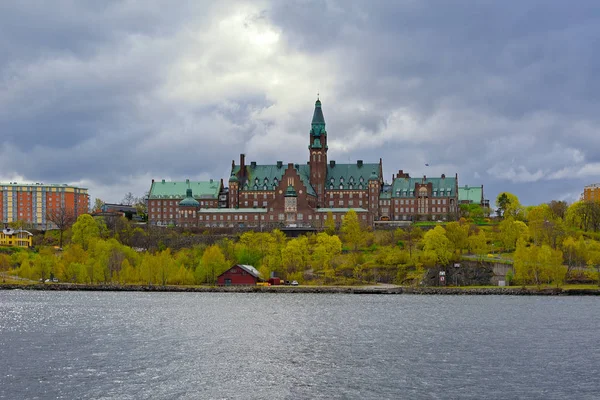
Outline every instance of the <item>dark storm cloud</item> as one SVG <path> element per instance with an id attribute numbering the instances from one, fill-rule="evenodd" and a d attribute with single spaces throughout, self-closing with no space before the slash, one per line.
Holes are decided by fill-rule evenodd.
<path id="1" fill-rule="evenodd" d="M 320 90 L 330 139 L 330 157 L 340 162 L 384 160 L 385 178 L 403 168 L 414 176 L 458 173 L 460 184 L 483 184 L 490 199 L 502 190 L 514 191 L 527 204 L 559 198 L 574 199 L 585 184 L 596 182 L 600 173 L 599 98 L 600 84 L 595 72 L 599 69 L 600 12 L 593 0 L 581 0 L 570 4 L 562 1 L 361 1 L 357 0 L 188 2 L 134 1 L 79 2 L 62 0 L 45 7 L 34 1 L 0 3 L 0 178 L 53 182 L 85 182 L 93 195 L 117 202 L 125 191 L 146 191 L 150 179 L 225 178 L 229 164 L 243 152 L 257 162 L 306 162 L 306 144 L 314 97 L 307 94 Z"/>
<path id="2" fill-rule="evenodd" d="M 401 2 L 316 1 L 277 3 L 271 15 L 280 26 L 290 44 L 319 58 L 332 52 L 345 61 L 342 76 L 337 77 L 336 96 L 344 102 L 351 101 L 366 108 L 366 112 L 348 109 L 329 116 L 328 122 L 333 122 L 345 142 L 363 130 L 366 144 L 370 134 L 384 141 L 375 150 L 365 150 L 374 158 L 383 156 L 390 172 L 402 168 L 419 173 L 442 173 L 438 168 L 424 168 L 423 159 L 432 165 L 442 165 L 461 175 L 461 183 L 485 184 L 491 197 L 501 190 L 521 189 L 520 181 L 539 182 L 561 168 L 596 161 L 598 157 L 598 140 L 591 130 L 575 128 L 578 122 L 598 127 L 599 83 L 595 73 L 600 67 L 600 59 L 595 51 L 600 37 L 600 12 L 595 1 L 579 1 L 575 3 L 548 1 L 499 2 L 495 1 L 407 1 Z M 540 202 L 581 191 L 583 185 L 598 178 L 587 176 L 560 182 L 563 191 L 546 190 L 553 184 L 531 184 L 519 194 L 526 202 Z M 406 135 L 400 124 L 395 135 L 384 135 L 391 113 L 402 108 L 416 119 L 415 133 Z M 366 152 L 360 148 L 351 152 L 357 156 Z M 326 103 L 335 109 L 338 98 Z M 573 158 L 571 149 L 580 153 Z M 335 131 L 331 123 L 328 132 Z"/>

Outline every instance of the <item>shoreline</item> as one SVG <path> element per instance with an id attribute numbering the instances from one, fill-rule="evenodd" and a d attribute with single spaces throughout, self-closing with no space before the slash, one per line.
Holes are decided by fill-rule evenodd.
<path id="1" fill-rule="evenodd" d="M 566 290 L 559 288 L 543 288 L 542 289 L 515 287 L 480 288 L 426 287 L 410 287 L 394 286 L 390 287 L 362 286 L 278 286 L 230 286 L 226 287 L 212 286 L 189 287 L 185 286 L 135 285 L 92 285 L 70 284 L 33 284 L 29 285 L 0 283 L 0 290 L 19 290 L 66 291 L 99 291 L 154 292 L 179 292 L 202 293 L 279 293 L 340 294 L 381 294 L 396 295 L 401 294 L 424 295 L 508 295 L 531 296 L 600 296 L 600 289 L 572 289 Z"/>

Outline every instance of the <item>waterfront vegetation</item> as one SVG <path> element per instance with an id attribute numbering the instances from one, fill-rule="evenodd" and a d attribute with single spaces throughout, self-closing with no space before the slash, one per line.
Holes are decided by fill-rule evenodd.
<path id="1" fill-rule="evenodd" d="M 581 287 L 572 285 L 598 285 L 600 280 L 600 206 L 596 203 L 577 202 L 569 206 L 562 201 L 523 208 L 513 194 L 502 193 L 497 200 L 500 217 L 484 218 L 470 205 L 459 221 L 407 226 L 393 230 L 373 230 L 362 227 L 355 213 L 350 210 L 339 227 L 329 215 L 325 231 L 290 239 L 280 231 L 223 233 L 208 231 L 193 232 L 170 228 L 136 225 L 124 218 L 108 219 L 83 215 L 70 227 L 63 232 L 50 231 L 36 235 L 36 249 L 1 249 L 0 254 L 0 271 L 5 282 L 28 283 L 56 279 L 60 282 L 87 284 L 185 285 L 215 285 L 217 276 L 236 263 L 254 265 L 266 279 L 273 273 L 281 278 L 307 285 L 351 285 L 381 283 L 408 285 L 436 284 L 437 280 L 426 280 L 427 272 L 446 270 L 456 263 L 470 263 L 483 268 L 494 263 L 513 265 L 505 278 L 510 285 L 528 286 Z M 64 241 L 64 248 L 58 248 L 59 239 Z"/>

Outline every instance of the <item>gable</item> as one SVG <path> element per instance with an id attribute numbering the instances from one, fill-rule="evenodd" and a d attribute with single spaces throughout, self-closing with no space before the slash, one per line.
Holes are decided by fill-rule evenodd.
<path id="1" fill-rule="evenodd" d="M 279 164 L 273 165 L 265 165 L 251 164 L 246 166 L 247 181 L 241 185 L 240 190 L 245 191 L 268 191 L 275 190 L 281 181 L 288 165 Z M 317 195 L 310 183 L 310 166 L 305 164 L 303 165 L 295 164 L 294 167 L 306 189 L 308 194 L 315 196 Z M 232 168 L 232 174 L 238 176 L 241 166 L 237 165 Z"/>

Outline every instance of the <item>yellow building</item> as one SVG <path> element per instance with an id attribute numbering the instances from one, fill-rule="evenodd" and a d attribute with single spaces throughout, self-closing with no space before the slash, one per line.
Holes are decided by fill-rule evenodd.
<path id="1" fill-rule="evenodd" d="M 593 184 L 584 187 L 583 198 L 584 201 L 600 201 L 600 184 Z"/>
<path id="2" fill-rule="evenodd" d="M 3 246 L 18 247 L 22 247 L 26 248 L 32 246 L 32 242 L 33 234 L 25 230 L 14 230 L 10 228 L 4 228 L 0 233 L 0 245 Z"/>

